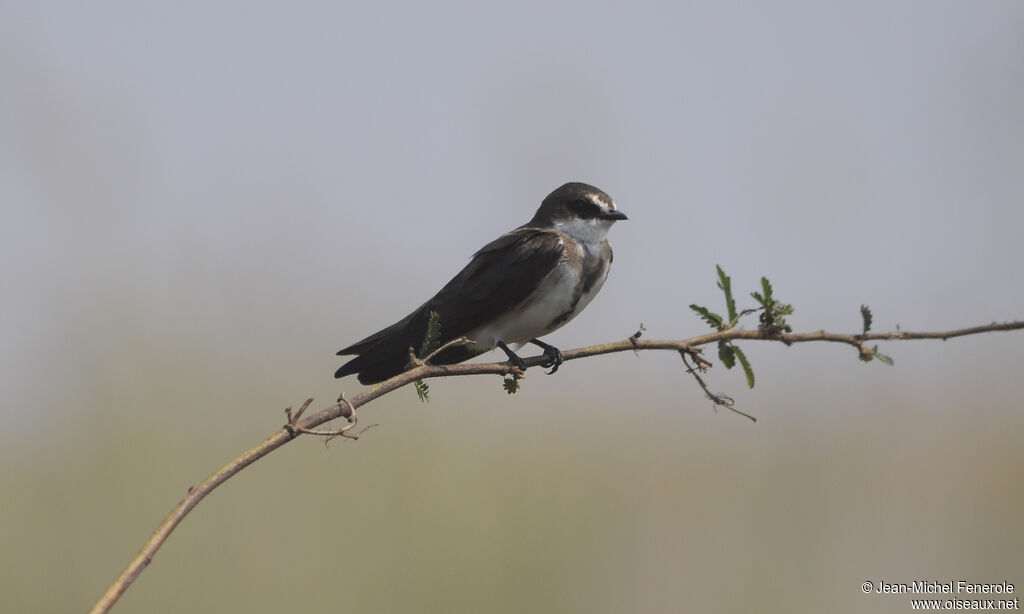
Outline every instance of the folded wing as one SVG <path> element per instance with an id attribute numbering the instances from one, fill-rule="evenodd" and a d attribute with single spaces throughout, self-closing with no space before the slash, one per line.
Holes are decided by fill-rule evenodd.
<path id="1" fill-rule="evenodd" d="M 359 381 L 364 384 L 378 383 L 403 371 L 407 367 L 410 346 L 418 350 L 425 336 L 430 311 L 439 313 L 442 344 L 466 334 L 508 311 L 516 308 L 528 299 L 543 278 L 552 272 L 566 256 L 565 242 L 557 231 L 537 228 L 520 228 L 504 235 L 478 251 L 467 265 L 431 299 L 401 321 L 339 351 L 337 355 L 358 355 L 336 371 L 335 378 L 357 373 Z M 438 364 L 452 364 L 468 359 L 492 348 L 471 346 L 452 347 L 434 358 Z"/>

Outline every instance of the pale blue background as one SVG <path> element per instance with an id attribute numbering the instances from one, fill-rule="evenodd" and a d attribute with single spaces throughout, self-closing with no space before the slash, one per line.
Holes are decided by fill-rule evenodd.
<path id="1" fill-rule="evenodd" d="M 543 196 L 566 180 L 590 181 L 609 192 L 631 219 L 612 230 L 616 262 L 604 291 L 580 318 L 548 339 L 563 348 L 626 338 L 643 322 L 649 338 L 683 338 L 706 330 L 685 308 L 692 301 L 719 308 L 713 265 L 726 267 L 741 299 L 767 274 L 782 299 L 796 304 L 795 330 L 858 331 L 860 303 L 873 307 L 877 329 L 936 330 L 1024 317 L 1021 232 L 1024 227 L 1024 4 L 993 2 L 822 3 L 121 3 L 9 2 L 0 7 L 0 335 L 2 480 L 0 589 L 20 611 L 82 610 L 98 596 L 187 487 L 281 424 L 283 406 L 360 390 L 355 380 L 333 381 L 334 351 L 402 317 L 448 280 L 481 244 L 528 219 Z M 323 610 L 346 602 L 359 611 L 908 611 L 906 598 L 861 595 L 863 580 L 1023 581 L 1021 335 L 1011 332 L 954 341 L 883 345 L 897 366 L 861 365 L 850 347 L 745 345 L 759 379 L 754 392 L 717 365 L 707 379 L 761 419 L 757 424 L 711 408 L 671 354 L 616 355 L 566 365 L 555 378 L 531 372 L 520 395 L 506 399 L 496 378 L 436 382 L 427 407 L 404 390 L 365 410 L 366 419 L 384 424 L 357 444 L 300 441 L 256 466 L 205 503 L 181 528 L 117 611 Z"/>

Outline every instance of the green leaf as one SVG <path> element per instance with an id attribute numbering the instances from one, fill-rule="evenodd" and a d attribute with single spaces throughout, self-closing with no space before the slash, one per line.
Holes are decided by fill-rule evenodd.
<path id="1" fill-rule="evenodd" d="M 862 316 L 863 322 L 863 334 L 867 335 L 872 325 L 872 314 L 870 310 L 867 306 L 862 304 L 860 310 Z"/>
<path id="2" fill-rule="evenodd" d="M 439 342 L 441 330 L 439 315 L 437 311 L 431 311 L 428 317 L 427 330 L 418 355 L 419 358 L 424 358 L 440 346 Z M 420 402 L 429 402 L 429 386 L 422 380 L 416 380 L 414 386 Z"/>
<path id="3" fill-rule="evenodd" d="M 439 315 L 437 311 L 430 311 L 428 319 L 427 330 L 418 355 L 419 358 L 424 358 L 440 346 L 440 339 L 441 329 Z"/>
<path id="4" fill-rule="evenodd" d="M 764 293 L 764 298 L 767 303 L 773 303 L 774 301 L 772 293 L 772 287 L 769 281 L 765 276 L 761 278 L 762 289 Z"/>
<path id="5" fill-rule="evenodd" d="M 729 343 L 725 341 L 718 341 L 718 355 L 723 365 L 728 369 L 735 367 L 735 357 L 734 352 L 735 348 Z"/>
<path id="6" fill-rule="evenodd" d="M 709 311 L 707 308 L 693 304 L 690 304 L 690 309 L 694 311 L 707 323 L 713 328 L 717 330 L 723 330 L 723 320 L 721 316 Z"/>
<path id="7" fill-rule="evenodd" d="M 415 380 L 414 385 L 415 389 L 420 401 L 423 402 L 429 402 L 429 388 L 427 384 L 422 380 Z"/>
<path id="8" fill-rule="evenodd" d="M 794 313 L 794 306 L 779 302 L 774 298 L 771 284 L 766 277 L 761 277 L 763 294 L 752 291 L 751 295 L 761 306 L 762 312 L 759 317 L 759 331 L 767 335 L 776 335 L 782 332 L 793 332 L 791 327 L 783 317 Z"/>
<path id="9" fill-rule="evenodd" d="M 878 347 L 877 345 L 872 348 L 872 355 L 880 361 L 885 364 L 889 366 L 894 366 L 894 360 L 890 357 L 879 352 L 878 351 Z"/>
<path id="10" fill-rule="evenodd" d="M 718 287 L 723 290 L 725 295 L 728 317 L 730 323 L 736 319 L 737 315 L 734 298 L 733 298 L 731 290 L 731 278 L 725 274 L 723 269 L 718 265 L 715 266 L 719 277 Z"/>
<path id="11" fill-rule="evenodd" d="M 745 373 L 748 387 L 753 389 L 755 380 L 751 365 L 745 355 L 739 347 L 733 346 L 733 351 L 736 357 L 739 361 Z"/>
<path id="12" fill-rule="evenodd" d="M 507 394 L 515 394 L 518 390 L 520 385 L 518 379 L 513 376 L 508 376 L 503 379 L 503 387 Z"/>

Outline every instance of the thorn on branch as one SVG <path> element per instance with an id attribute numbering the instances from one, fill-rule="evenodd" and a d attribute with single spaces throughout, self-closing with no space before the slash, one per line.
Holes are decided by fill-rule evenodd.
<path id="1" fill-rule="evenodd" d="M 637 342 L 642 335 L 646 330 L 645 325 L 641 322 L 638 330 L 632 335 L 628 339 L 633 347 L 634 353 L 635 355 L 639 356 L 637 349 Z"/>

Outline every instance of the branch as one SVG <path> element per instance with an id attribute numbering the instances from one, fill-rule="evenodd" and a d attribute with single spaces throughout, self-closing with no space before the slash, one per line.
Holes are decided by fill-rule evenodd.
<path id="1" fill-rule="evenodd" d="M 106 613 L 147 566 L 168 537 L 186 516 L 212 491 L 251 464 L 303 434 L 343 435 L 349 427 L 336 431 L 313 431 L 316 427 L 338 418 L 344 418 L 354 425 L 356 411 L 359 407 L 417 380 L 442 377 L 491 374 L 496 375 L 522 375 L 520 369 L 508 362 L 446 365 L 435 365 L 421 361 L 411 368 L 350 399 L 340 398 L 338 403 L 300 419 L 311 400 L 306 402 L 293 418 L 288 408 L 289 423 L 279 430 L 226 464 L 197 485 L 190 488 L 185 496 L 162 522 L 121 574 L 89 611 L 93 614 Z M 642 340 L 636 335 L 622 341 L 590 346 L 561 352 L 564 361 L 625 351 L 668 350 L 695 356 L 694 349 L 710 343 L 740 339 L 751 340 L 776 341 L 786 344 L 820 341 L 837 342 L 853 346 L 862 354 L 872 352 L 864 347 L 864 342 L 878 340 L 947 339 L 981 333 L 1024 329 L 1024 321 L 1012 321 L 941 332 L 896 332 L 863 334 L 839 334 L 822 331 L 806 333 L 783 333 L 769 334 L 758 331 L 732 328 L 682 340 Z M 539 366 L 549 359 L 542 355 L 524 359 L 527 367 Z M 461 339 L 441 347 L 439 351 L 458 343 Z"/>

